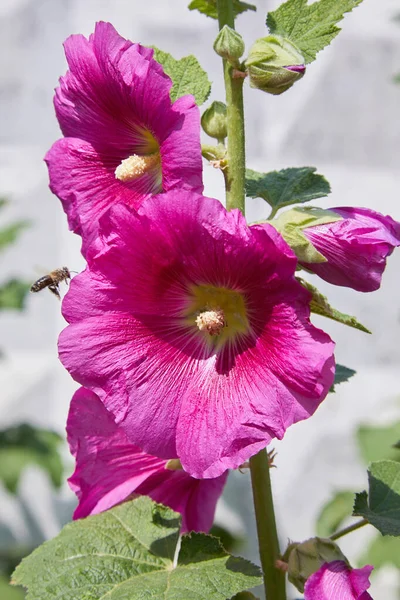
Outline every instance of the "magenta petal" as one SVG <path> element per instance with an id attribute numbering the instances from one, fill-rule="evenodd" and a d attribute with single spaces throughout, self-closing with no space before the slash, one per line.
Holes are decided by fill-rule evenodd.
<path id="1" fill-rule="evenodd" d="M 304 266 L 325 280 L 336 285 L 349 287 L 362 292 L 374 291 L 380 287 L 383 272 L 386 266 L 386 259 L 400 243 L 400 224 L 389 217 L 368 209 L 344 207 L 329 209 L 343 216 L 342 220 L 307 228 L 303 230 L 304 235 L 328 261 L 316 264 L 304 263 Z"/>
<path id="2" fill-rule="evenodd" d="M 323 564 L 319 570 L 308 578 L 304 589 L 305 600 L 367 600 L 372 598 L 366 590 L 370 587 L 369 577 L 373 569 L 373 566 L 366 566 L 361 569 L 353 569 L 347 565 L 344 561 L 335 561 Z"/>
<path id="3" fill-rule="evenodd" d="M 148 194 L 153 186 L 148 174 L 135 181 L 135 185 L 124 183 L 115 178 L 114 172 L 120 161 L 101 156 L 88 142 L 73 138 L 66 138 L 56 142 L 46 155 L 45 160 L 48 165 L 51 189 L 61 200 L 68 219 L 70 229 L 82 236 L 86 248 L 98 233 L 98 221 L 102 214 L 111 206 L 120 201 L 137 207 Z"/>
<path id="4" fill-rule="evenodd" d="M 312 415 L 331 387 L 334 374 L 333 343 L 327 335 L 310 324 L 309 317 L 309 294 L 294 278 L 297 261 L 292 251 L 272 227 L 249 227 L 239 211 L 227 212 L 217 200 L 182 191 L 169 193 L 147 199 L 137 212 L 123 205 L 115 205 L 102 217 L 96 247 L 88 253 L 88 269 L 74 280 L 63 304 L 63 313 L 71 324 L 60 336 L 60 359 L 76 380 L 97 392 L 131 441 L 151 454 L 167 458 L 178 456 L 187 472 L 196 477 L 216 477 L 229 468 L 234 468 L 274 438 L 281 438 L 289 425 Z M 209 344 L 196 325 L 196 313 L 188 318 L 187 311 L 193 301 L 192 292 L 199 287 L 210 286 L 241 296 L 245 309 L 246 328 L 220 345 Z M 226 325 L 230 336 L 230 318 L 235 319 L 233 312 Z"/>
<path id="5" fill-rule="evenodd" d="M 192 96 L 184 96 L 172 104 L 170 98 L 171 80 L 153 58 L 153 50 L 131 43 L 120 36 L 109 23 L 98 23 L 89 40 L 80 35 L 71 36 L 64 44 L 69 70 L 61 80 L 54 99 L 57 117 L 66 140 L 57 142 L 47 154 L 51 188 L 60 198 L 67 213 L 70 227 L 83 238 L 84 255 L 97 233 L 98 221 L 106 208 L 120 201 L 136 208 L 147 196 L 175 189 L 188 189 L 201 192 L 203 188 L 200 136 L 200 114 Z M 143 156 L 147 162 L 145 173 L 139 177 L 133 172 L 123 181 L 116 179 L 115 172 L 122 162 L 131 157 L 133 161 Z"/>
<path id="6" fill-rule="evenodd" d="M 67 425 L 68 440 L 72 452 L 76 459 L 76 468 L 68 483 L 79 498 L 79 504 L 74 514 L 75 519 L 101 512 L 125 500 L 134 493 L 148 495 L 155 501 L 165 504 L 182 514 L 182 532 L 193 530 L 198 531 L 208 531 L 212 525 L 217 501 L 221 494 L 227 478 L 227 473 L 216 479 L 203 481 L 194 479 L 182 470 L 173 471 L 165 468 L 166 461 L 144 453 L 136 446 L 130 443 L 122 429 L 118 427 L 97 396 L 85 388 L 81 388 L 75 394 L 72 400 Z"/>

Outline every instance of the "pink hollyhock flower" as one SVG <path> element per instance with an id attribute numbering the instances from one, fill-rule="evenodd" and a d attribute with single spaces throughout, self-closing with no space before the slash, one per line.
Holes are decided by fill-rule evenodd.
<path id="1" fill-rule="evenodd" d="M 56 90 L 54 102 L 57 116 L 64 138 L 55 143 L 45 157 L 49 170 L 51 190 L 61 199 L 71 229 L 82 236 L 85 248 L 94 235 L 99 217 L 110 206 L 119 200 L 136 208 L 146 196 L 176 188 L 203 191 L 199 111 L 192 96 L 183 96 L 172 104 L 169 95 L 173 83 L 153 57 L 153 50 L 134 44 L 120 36 L 110 23 L 96 23 L 95 31 L 88 40 L 83 35 L 73 35 L 65 41 L 65 51 L 69 69 Z"/>
<path id="2" fill-rule="evenodd" d="M 296 257 L 281 236 L 271 227 L 248 227 L 239 210 L 227 212 L 219 201 L 184 191 L 165 194 L 146 200 L 137 212 L 122 204 L 113 206 L 101 221 L 98 241 L 89 253 L 87 270 L 73 279 L 63 304 L 63 314 L 71 325 L 62 332 L 59 343 L 60 359 L 75 379 L 97 393 L 131 440 L 147 452 L 164 458 L 179 457 L 185 470 L 195 477 L 216 477 L 229 468 L 235 468 L 276 438 L 282 438 L 288 426 L 311 415 L 329 391 L 334 375 L 333 341 L 325 333 L 311 325 L 309 319 L 309 294 L 295 279 Z"/>
<path id="3" fill-rule="evenodd" d="M 173 470 L 166 468 L 167 461 L 145 453 L 130 442 L 96 395 L 85 388 L 80 388 L 75 394 L 71 403 L 67 424 L 68 439 L 72 453 L 76 460 L 76 468 L 69 480 L 70 486 L 80 500 L 74 514 L 75 519 L 102 512 L 128 499 L 133 493 L 150 496 L 153 500 L 168 506 L 182 514 L 182 531 L 201 531 L 208 532 L 212 525 L 217 501 L 222 493 L 227 477 L 227 472 L 215 479 L 201 480 L 193 478 L 181 469 Z"/>
<path id="4" fill-rule="evenodd" d="M 321 568 L 307 579 L 304 590 L 305 600 L 372 600 L 372 596 L 366 591 L 370 586 L 369 578 L 374 566 L 366 566 L 360 569 L 353 569 L 343 561 L 339 560 L 323 564 Z"/>
<path id="5" fill-rule="evenodd" d="M 382 275 L 386 265 L 386 259 L 392 252 L 394 248 L 400 245 L 400 224 L 389 217 L 365 208 L 342 207 L 329 209 L 343 217 L 342 220 L 303 229 L 302 232 L 313 245 L 328 261 L 316 264 L 301 263 L 308 269 L 332 284 L 349 287 L 362 292 L 374 291 L 380 287 Z"/>

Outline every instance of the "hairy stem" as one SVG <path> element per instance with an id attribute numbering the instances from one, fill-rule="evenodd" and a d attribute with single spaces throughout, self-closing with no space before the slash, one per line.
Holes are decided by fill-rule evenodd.
<path id="1" fill-rule="evenodd" d="M 223 65 L 227 111 L 227 137 L 228 141 L 227 156 L 227 160 L 228 166 L 225 174 L 226 190 L 226 209 L 239 208 L 244 215 L 245 209 L 245 143 L 243 97 L 243 85 L 244 79 L 240 77 L 238 78 L 233 77 L 234 68 L 225 60 L 223 60 Z M 225 24 L 234 29 L 234 23 L 233 0 L 217 0 L 218 20 L 220 30 Z"/>
<path id="2" fill-rule="evenodd" d="M 265 592 L 267 600 L 286 600 L 285 573 L 276 567 L 276 562 L 280 557 L 280 552 L 276 524 L 270 476 L 270 468 L 268 456 L 266 450 L 264 449 L 250 459 L 250 465 L 254 504 L 257 527 L 260 556 L 264 579 Z"/>
<path id="3" fill-rule="evenodd" d="M 355 523 L 354 524 L 342 529 L 330 536 L 330 539 L 333 541 L 342 537 L 368 524 L 367 520 L 363 518 Z"/>

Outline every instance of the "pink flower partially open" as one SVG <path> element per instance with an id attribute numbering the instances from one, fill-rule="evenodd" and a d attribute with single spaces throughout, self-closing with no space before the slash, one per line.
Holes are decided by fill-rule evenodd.
<path id="1" fill-rule="evenodd" d="M 332 284 L 349 287 L 362 292 L 369 292 L 379 289 L 383 272 L 386 266 L 386 259 L 400 243 L 400 224 L 389 217 L 365 208 L 342 207 L 328 209 L 340 215 L 342 219 L 329 223 L 306 228 L 301 231 L 313 245 L 328 261 L 316 264 L 301 263 L 308 269 Z"/>
<path id="2" fill-rule="evenodd" d="M 222 493 L 227 477 L 227 472 L 217 478 L 204 480 L 194 479 L 181 469 L 173 470 L 166 468 L 167 461 L 147 454 L 131 443 L 99 399 L 94 393 L 82 387 L 75 394 L 71 403 L 67 424 L 68 443 L 76 460 L 76 468 L 69 480 L 70 487 L 78 495 L 79 503 L 74 513 L 74 520 L 106 510 L 130 497 L 133 493 L 150 496 L 154 501 L 164 504 L 182 514 L 182 532 L 193 531 L 201 531 L 208 532 L 212 525 L 217 501 Z"/>
<path id="3" fill-rule="evenodd" d="M 369 578 L 374 566 L 366 566 L 360 569 L 353 569 L 343 561 L 334 561 L 332 562 L 323 564 L 321 568 L 307 579 L 304 591 L 305 600 L 372 600 L 372 596 L 366 591 L 370 586 Z"/>
<path id="4" fill-rule="evenodd" d="M 101 220 L 97 254 L 89 251 L 87 270 L 73 279 L 63 304 L 63 314 L 71 324 L 62 332 L 59 343 L 60 359 L 75 379 L 96 392 L 132 441 L 147 452 L 164 458 L 179 457 L 186 471 L 196 477 L 216 477 L 229 468 L 235 468 L 276 438 L 282 438 L 290 424 L 311 416 L 330 389 L 334 374 L 333 342 L 325 333 L 311 325 L 309 318 L 309 293 L 295 280 L 296 256 L 273 227 L 248 227 L 239 210 L 227 212 L 219 201 L 183 191 L 165 194 L 146 200 L 137 212 L 121 204 L 113 207 Z"/>
<path id="5" fill-rule="evenodd" d="M 65 51 L 69 69 L 56 90 L 54 105 L 64 138 L 55 143 L 45 157 L 49 170 L 51 190 L 61 199 L 71 229 L 82 236 L 85 248 L 95 234 L 99 217 L 110 206 L 118 200 L 135 207 L 147 196 L 176 188 L 202 191 L 202 168 L 199 111 L 192 96 L 183 96 L 172 104 L 169 95 L 172 83 L 161 67 L 153 58 L 153 50 L 134 44 L 120 36 L 110 23 L 99 22 L 88 41 L 83 35 L 73 35 L 65 41 Z"/>

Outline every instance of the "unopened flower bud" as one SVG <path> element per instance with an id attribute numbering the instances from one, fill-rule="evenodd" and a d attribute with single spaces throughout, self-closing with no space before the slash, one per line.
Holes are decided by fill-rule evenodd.
<path id="1" fill-rule="evenodd" d="M 304 58 L 296 46 L 287 39 L 277 35 L 271 35 L 257 40 L 250 50 L 249 55 L 245 63 L 251 86 L 272 94 L 277 95 L 282 93 L 288 89 L 299 79 L 304 75 L 306 69 Z"/>
<path id="2" fill-rule="evenodd" d="M 234 66 L 238 66 L 239 63 L 238 59 L 243 55 L 245 48 L 244 41 L 239 33 L 227 25 L 225 25 L 220 31 L 214 43 L 213 47 L 216 53 Z"/>
<path id="3" fill-rule="evenodd" d="M 222 102 L 218 101 L 214 101 L 208 109 L 206 109 L 201 118 L 201 124 L 203 129 L 209 137 L 215 138 L 219 141 L 225 139 L 227 136 L 227 117 L 226 119 L 227 110 L 226 105 Z"/>
<path id="4" fill-rule="evenodd" d="M 316 537 L 299 544 L 293 544 L 288 559 L 288 579 L 300 592 L 304 592 L 304 586 L 307 579 L 314 573 L 319 570 L 323 564 L 338 560 L 343 561 L 348 564 L 347 559 L 335 542 L 329 539 Z"/>

